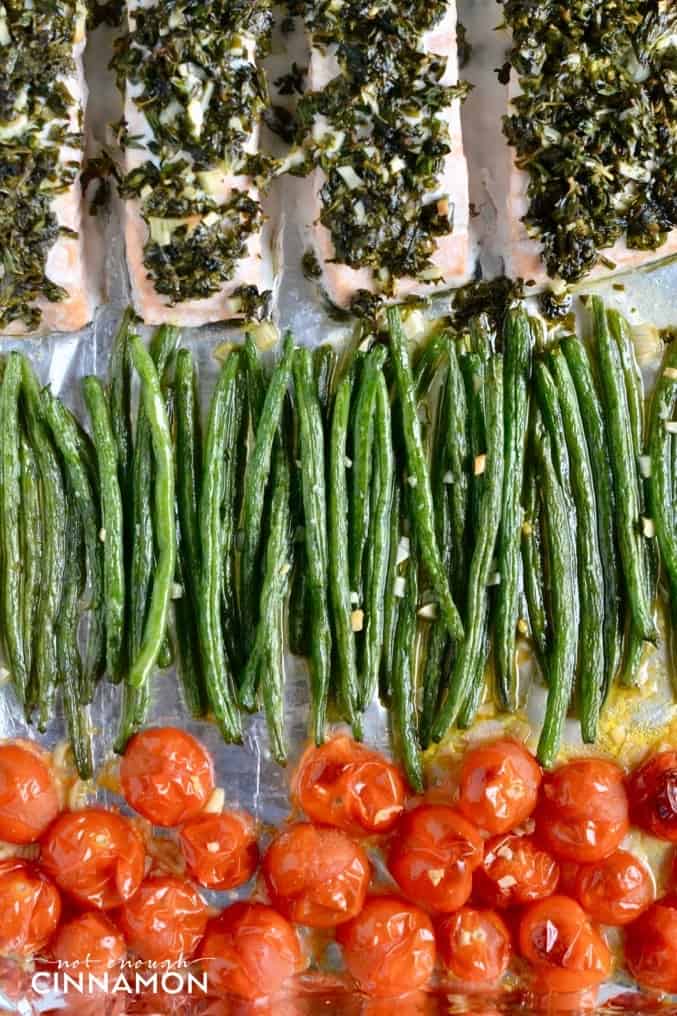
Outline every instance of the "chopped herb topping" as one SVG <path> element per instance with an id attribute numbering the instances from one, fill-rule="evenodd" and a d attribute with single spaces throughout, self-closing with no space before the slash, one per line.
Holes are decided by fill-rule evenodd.
<path id="1" fill-rule="evenodd" d="M 0 175 L 0 330 L 17 321 L 31 331 L 40 325 L 42 312 L 35 302 L 42 298 L 56 303 L 68 294 L 45 275 L 48 255 L 58 238 L 67 233 L 59 224 L 53 209 L 54 198 L 72 186 L 79 172 L 79 161 L 74 157 L 63 159 L 64 150 L 82 150 L 82 134 L 71 130 L 71 112 L 75 101 L 63 80 L 74 70 L 73 51 L 75 40 L 83 28 L 85 11 L 80 5 L 59 0 L 16 0 L 0 5 L 0 143 L 2 147 Z"/>
<path id="2" fill-rule="evenodd" d="M 517 166 L 529 173 L 529 209 L 524 221 L 530 234 L 540 240 L 548 274 L 572 282 L 587 274 L 598 262 L 608 263 L 601 252 L 623 237 L 631 249 L 658 250 L 677 223 L 677 10 L 673 0 L 572 0 L 568 4 L 549 0 L 504 0 L 505 20 L 514 35 L 509 61 L 517 75 L 521 93 L 511 100 L 514 112 L 504 118 L 504 132 L 516 151 Z"/>

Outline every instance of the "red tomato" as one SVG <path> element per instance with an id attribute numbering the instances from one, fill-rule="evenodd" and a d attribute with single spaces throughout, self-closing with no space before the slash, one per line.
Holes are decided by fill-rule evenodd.
<path id="1" fill-rule="evenodd" d="M 201 885 L 211 889 L 226 890 L 240 886 L 251 878 L 257 867 L 259 854 L 256 838 L 256 823 L 248 813 L 235 811 L 218 814 L 202 814 L 185 822 L 180 831 L 181 848 L 190 875 Z"/>
<path id="2" fill-rule="evenodd" d="M 337 929 L 337 939 L 342 947 L 346 966 L 361 990 L 368 994 L 383 997 L 399 996 L 424 986 L 428 981 L 434 968 L 436 951 L 433 929 L 429 917 L 417 907 L 391 896 L 369 898 L 359 915 Z"/>
<path id="3" fill-rule="evenodd" d="M 421 805 L 403 816 L 390 850 L 388 861 L 389 870 L 403 891 L 423 907 L 440 912 L 450 912 L 459 908 L 468 900 L 472 889 L 472 873 L 483 861 L 483 842 L 477 829 L 454 809 L 444 805 Z"/>
<path id="4" fill-rule="evenodd" d="M 438 926 L 436 937 L 438 951 L 443 964 L 454 977 L 465 982 L 492 984 L 501 978 L 507 970 L 511 956 L 510 932 L 501 917 L 493 911 L 464 907 L 455 913 L 443 919 Z"/>
<path id="5" fill-rule="evenodd" d="M 578 759 L 562 766 L 545 777 L 542 790 L 542 800 L 536 812 L 537 834 L 544 845 L 556 858 L 584 863 L 602 860 L 616 850 L 629 828 L 627 799 L 621 769 L 613 763 L 596 759 Z"/>
<path id="6" fill-rule="evenodd" d="M 599 923 L 609 925 L 624 925 L 634 920 L 653 902 L 654 894 L 652 878 L 646 867 L 632 854 L 624 850 L 618 850 L 603 861 L 590 865 L 583 865 L 579 868 L 576 880 L 576 897 L 592 919 Z"/>
<path id="7" fill-rule="evenodd" d="M 144 960 L 158 962 L 174 962 L 192 957 L 202 939 L 207 921 L 207 906 L 192 884 L 176 876 L 168 875 L 150 877 L 143 882 L 138 891 L 121 909 L 119 918 L 120 924 L 130 948 Z"/>
<path id="8" fill-rule="evenodd" d="M 677 993 L 677 896 L 671 895 L 655 903 L 626 929 L 625 952 L 628 968 L 637 981 L 644 987 L 671 993 Z"/>
<path id="9" fill-rule="evenodd" d="M 296 801 L 309 818 L 320 823 L 337 827 L 354 834 L 387 832 L 394 827 L 404 808 L 406 789 L 403 777 L 398 769 L 379 754 L 366 748 L 344 735 L 338 735 L 319 747 L 310 746 L 304 753 L 295 777 L 292 792 Z"/>
<path id="10" fill-rule="evenodd" d="M 532 838 L 510 834 L 492 838 L 485 845 L 484 863 L 475 872 L 474 887 L 483 901 L 491 906 L 503 909 L 545 898 L 553 894 L 558 885 L 559 866 L 550 855 L 540 848 Z"/>
<path id="11" fill-rule="evenodd" d="M 126 748 L 120 767 L 120 779 L 123 793 L 129 805 L 155 825 L 167 827 L 177 826 L 200 813 L 214 790 L 214 777 L 212 760 L 205 748 L 187 732 L 174 727 L 159 727 L 144 730 L 133 737 Z"/>
<path id="12" fill-rule="evenodd" d="M 60 888 L 81 903 L 104 909 L 110 909 L 129 899 L 138 889 L 144 874 L 145 854 L 143 841 L 130 821 L 117 813 L 97 808 L 91 808 L 85 811 L 64 813 L 50 826 L 42 841 L 41 865 Z"/>
<path id="13" fill-rule="evenodd" d="M 34 747 L 29 748 L 17 743 L 0 744 L 0 840 L 16 844 L 27 844 L 36 842 L 59 813 L 59 802 L 56 787 L 43 753 Z"/>
<path id="14" fill-rule="evenodd" d="M 121 964 L 127 953 L 127 947 L 123 936 L 119 930 L 107 916 L 99 912 L 86 912 L 75 917 L 61 925 L 51 946 L 51 952 L 55 961 L 63 965 L 63 969 L 86 971 L 97 977 Z"/>
<path id="15" fill-rule="evenodd" d="M 639 826 L 661 839 L 677 843 L 677 750 L 661 752 L 652 756 L 631 774 L 628 787 L 632 819 Z"/>
<path id="16" fill-rule="evenodd" d="M 511 739 L 503 739 L 487 744 L 483 744 L 469 750 L 464 757 L 460 779 L 458 809 L 478 827 L 494 834 L 507 832 L 525 820 L 535 809 L 542 776 L 540 767 L 535 759 L 523 745 Z"/>
<path id="17" fill-rule="evenodd" d="M 317 928 L 330 928 L 351 919 L 362 909 L 370 880 L 370 864 L 364 851 L 341 831 L 304 823 L 294 825 L 273 840 L 264 858 L 263 870 L 273 903 L 290 921 Z"/>
<path id="18" fill-rule="evenodd" d="M 61 902 L 59 892 L 52 882 L 36 868 L 27 862 L 11 859 L 0 863 L 0 957 L 26 957 L 39 952 L 45 945 L 57 927 L 61 912 Z"/>
<path id="19" fill-rule="evenodd" d="M 217 917 L 209 921 L 200 951 L 202 966 L 208 975 L 210 987 L 224 994 L 231 994 L 248 999 L 263 998 L 277 993 L 291 977 L 303 968 L 300 946 L 295 931 L 286 919 L 271 908 L 261 904 L 240 902 L 228 907 Z"/>
<path id="20" fill-rule="evenodd" d="M 565 896 L 553 896 L 529 905 L 523 913 L 519 927 L 519 946 L 522 956 L 533 964 L 537 982 L 553 992 L 573 992 L 599 984 L 607 978 L 611 969 L 611 955 L 607 946 L 577 902 Z"/>

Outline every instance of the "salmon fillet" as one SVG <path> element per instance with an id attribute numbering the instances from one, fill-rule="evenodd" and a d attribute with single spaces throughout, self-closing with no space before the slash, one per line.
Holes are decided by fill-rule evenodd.
<path id="1" fill-rule="evenodd" d="M 59 143 L 57 174 L 66 171 L 69 181 L 48 205 L 59 229 L 67 232 L 57 236 L 45 252 L 44 275 L 49 282 L 62 290 L 59 300 L 51 300 L 43 293 L 27 301 L 27 315 L 16 318 L 8 307 L 14 285 L 21 288 L 22 280 L 19 274 L 13 279 L 11 269 L 4 263 L 5 273 L 0 281 L 0 333 L 11 335 L 45 334 L 55 331 L 78 331 L 90 321 L 101 295 L 96 282 L 86 265 L 84 227 L 84 202 L 79 180 L 79 170 L 83 157 L 82 133 L 87 96 L 83 65 L 86 11 L 84 3 L 64 4 L 60 15 L 71 35 L 68 48 L 70 59 L 53 78 L 54 92 L 66 98 L 66 110 L 59 116 L 51 115 L 51 122 L 63 128 L 67 134 L 67 143 Z M 10 61 L 2 54 L 6 46 L 15 48 L 19 63 L 29 48 L 43 47 L 45 62 L 50 61 L 58 34 L 53 6 L 35 2 L 31 8 L 33 19 L 30 28 L 16 25 L 17 8 L 0 20 L 0 62 L 10 75 Z M 43 83 L 36 90 L 29 84 L 13 122 L 2 122 L 0 113 L 0 133 L 7 162 L 13 145 L 21 152 L 36 133 L 47 140 L 50 124 L 41 125 L 36 118 L 47 111 L 52 114 Z M 6 209 L 12 201 L 0 183 L 0 199 Z M 50 174 L 45 171 L 43 187 L 50 186 Z M 59 62 L 49 63 L 50 72 Z M 16 222 L 17 232 L 25 229 Z"/>
<path id="2" fill-rule="evenodd" d="M 396 301 L 411 296 L 427 296 L 467 281 L 470 275 L 468 222 L 469 214 L 467 165 L 463 149 L 459 99 L 454 99 L 440 116 L 449 129 L 451 151 L 444 157 L 438 187 L 425 195 L 425 202 L 446 202 L 453 213 L 453 227 L 448 233 L 435 237 L 435 246 L 430 258 L 429 281 L 421 277 L 403 276 L 393 278 L 389 285 L 388 299 Z M 311 246 L 315 253 L 321 270 L 321 285 L 331 301 L 340 308 L 348 308 L 354 296 L 360 291 L 378 294 L 384 291 L 376 269 L 369 267 L 354 267 L 337 261 L 331 230 L 320 221 L 323 205 L 322 190 L 328 178 L 322 168 L 315 168 L 309 178 L 305 206 L 301 211 Z M 431 29 L 421 35 L 419 45 L 421 52 L 441 56 L 446 62 L 440 84 L 446 86 L 458 85 L 458 61 L 456 31 L 456 4 L 452 1 L 446 4 L 443 18 Z M 319 92 L 342 71 L 334 51 L 311 44 L 308 84 L 311 92 Z"/>
<path id="3" fill-rule="evenodd" d="M 135 139 L 133 147 L 127 147 L 125 158 L 126 177 L 150 164 L 160 168 L 182 158 L 187 164 L 185 173 L 172 184 L 176 201 L 180 201 L 189 185 L 207 199 L 211 207 L 206 211 L 175 216 L 149 213 L 143 198 L 128 197 L 123 203 L 124 230 L 127 262 L 134 308 L 147 324 L 173 323 L 186 326 L 195 326 L 248 316 L 239 291 L 250 286 L 249 294 L 263 296 L 273 285 L 272 258 L 268 242 L 264 237 L 261 191 L 250 174 L 229 169 L 225 156 L 217 158 L 205 148 L 204 157 L 200 151 L 199 118 L 207 118 L 211 96 L 219 90 L 219 79 L 204 75 L 204 68 L 197 68 L 203 97 L 193 112 L 195 119 L 195 144 L 191 153 L 183 152 L 180 145 L 165 144 L 160 156 L 150 148 L 157 139 L 143 109 L 142 85 L 128 81 L 125 91 L 125 117 L 128 134 Z M 173 271 L 173 244 L 177 227 L 186 229 L 188 236 L 197 237 L 195 230 L 207 228 L 217 233 L 235 223 L 244 238 L 243 249 L 233 264 L 230 277 L 221 279 L 213 291 L 200 296 L 161 292 L 148 259 L 150 246 L 154 244 L 157 257 L 165 260 L 169 270 Z M 250 230 L 238 215 L 223 217 L 228 205 L 242 194 L 257 208 L 255 228 Z M 236 44 L 241 45 L 241 61 L 255 67 L 259 39 L 243 33 Z M 128 22 L 132 40 L 137 27 L 137 15 L 156 6 L 146 0 L 132 0 L 128 6 Z M 243 155 L 256 155 L 259 147 L 260 120 L 259 116 L 243 145 Z M 184 115 L 191 105 L 176 108 L 176 97 L 166 81 L 175 108 L 173 114 Z M 196 256 L 200 255 L 207 245 L 196 240 Z M 168 19 L 166 40 L 173 38 Z M 165 45 L 164 36 L 157 40 L 157 48 Z M 180 29 L 190 31 L 190 26 L 180 25 Z M 216 13 L 213 21 L 218 25 L 219 19 Z"/>

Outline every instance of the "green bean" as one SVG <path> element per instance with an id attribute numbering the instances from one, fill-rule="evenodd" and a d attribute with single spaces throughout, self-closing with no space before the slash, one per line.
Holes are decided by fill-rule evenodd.
<path id="1" fill-rule="evenodd" d="M 124 491 L 124 501 L 128 496 L 130 477 L 130 467 L 133 450 L 133 444 L 131 422 L 131 365 L 128 342 L 134 317 L 133 309 L 128 308 L 124 314 L 114 341 L 110 363 L 110 373 L 109 396 L 111 423 L 117 447 L 118 467 L 121 487 Z"/>
<path id="2" fill-rule="evenodd" d="M 458 717 L 477 677 L 478 665 L 484 650 L 483 618 L 487 603 L 487 587 L 490 580 L 501 512 L 504 468 L 503 375 L 502 356 L 493 355 L 487 365 L 485 399 L 486 458 L 483 475 L 484 482 L 479 505 L 476 539 L 469 571 L 466 617 L 467 633 L 456 659 L 448 690 L 433 727 L 432 736 L 438 742 Z"/>
<path id="3" fill-rule="evenodd" d="M 449 477 L 450 524 L 452 541 L 451 562 L 454 596 L 459 597 L 465 585 L 466 573 L 468 501 L 469 480 L 468 467 L 469 450 L 468 445 L 468 411 L 466 393 L 463 377 L 459 364 L 455 341 L 450 340 L 448 344 L 448 394 L 447 403 L 448 417 L 446 425 L 446 464 Z"/>
<path id="4" fill-rule="evenodd" d="M 104 548 L 104 591 L 107 669 L 111 678 L 116 681 L 122 677 L 121 663 L 124 629 L 125 592 L 123 507 L 117 468 L 117 448 L 103 386 L 98 378 L 90 376 L 83 380 L 83 393 L 90 416 L 94 443 L 97 455 L 101 493 L 102 537 Z"/>
<path id="5" fill-rule="evenodd" d="M 6 657 L 17 696 L 23 704 L 26 700 L 29 678 L 24 649 L 26 638 L 23 626 L 23 613 L 21 606 L 22 572 L 19 518 L 21 509 L 20 466 L 19 450 L 20 444 L 19 401 L 22 372 L 22 356 L 13 351 L 6 360 L 0 398 L 0 538 L 2 542 L 0 595 L 2 603 L 2 628 L 4 633 Z"/>
<path id="6" fill-rule="evenodd" d="M 352 621 L 353 609 L 348 561 L 349 551 L 348 510 L 348 487 L 346 471 L 347 440 L 354 380 L 353 371 L 346 373 L 338 386 L 332 414 L 329 455 L 329 482 L 328 513 L 330 537 L 328 542 L 329 560 L 329 584 L 338 669 L 338 697 L 343 713 L 355 731 L 359 726 L 360 691 L 358 684 L 355 643 Z"/>
<path id="7" fill-rule="evenodd" d="M 635 453 L 635 466 L 639 469 L 639 458 L 642 453 L 645 438 L 644 389 L 642 376 L 635 355 L 633 342 L 628 323 L 618 311 L 610 308 L 607 312 L 608 327 L 618 348 L 625 385 L 629 414 L 629 419 Z"/>
<path id="8" fill-rule="evenodd" d="M 466 502 L 467 506 L 467 515 L 465 529 L 465 536 L 470 557 L 473 544 L 476 537 L 483 484 L 483 473 L 475 471 L 481 468 L 482 460 L 486 447 L 485 420 L 486 364 L 477 352 L 469 352 L 461 358 L 460 367 L 464 383 L 467 409 L 467 448 L 471 475 L 469 479 Z"/>
<path id="9" fill-rule="evenodd" d="M 318 745 L 323 742 L 330 677 L 332 643 L 327 601 L 328 563 L 324 438 L 319 401 L 314 386 L 311 355 L 308 349 L 301 348 L 296 351 L 293 367 L 299 419 L 303 503 L 304 507 L 306 555 L 310 604 L 312 728 L 315 741 Z"/>
<path id="10" fill-rule="evenodd" d="M 483 700 L 486 687 L 486 670 L 490 649 L 489 626 L 490 613 L 489 598 L 487 598 L 480 620 L 481 628 L 481 647 L 469 691 L 458 716 L 457 724 L 460 729 L 469 729 L 474 723 Z"/>
<path id="11" fill-rule="evenodd" d="M 605 655 L 603 629 L 605 607 L 603 585 L 604 576 L 598 538 L 599 530 L 595 480 L 587 443 L 581 411 L 573 380 L 563 353 L 559 348 L 551 352 L 549 359 L 560 402 L 570 462 L 572 487 L 575 500 L 577 523 L 576 530 L 577 546 L 578 588 L 580 603 L 579 656 L 578 663 L 580 692 L 579 705 L 582 736 L 585 743 L 594 743 L 603 699 L 605 680 Z"/>
<path id="12" fill-rule="evenodd" d="M 433 334 L 423 345 L 414 361 L 413 370 L 413 375 L 417 398 L 420 400 L 428 390 L 433 379 L 441 364 L 446 358 L 448 350 L 448 332 L 440 331 Z"/>
<path id="13" fill-rule="evenodd" d="M 22 432 L 20 440 L 20 465 L 21 509 L 19 515 L 21 555 L 24 571 L 22 585 L 22 621 L 24 637 L 24 655 L 27 674 L 32 675 L 34 627 L 36 611 L 40 593 L 40 580 L 43 538 L 43 526 L 40 482 L 34 450 Z"/>
<path id="14" fill-rule="evenodd" d="M 409 360 L 406 337 L 403 331 L 398 309 L 390 307 L 387 312 L 390 337 L 390 349 L 395 371 L 397 388 L 400 401 L 408 470 L 408 483 L 413 492 L 410 499 L 412 515 L 422 561 L 438 599 L 442 616 L 452 639 L 462 639 L 464 634 L 461 618 L 451 593 L 436 539 L 434 523 L 434 511 L 428 470 L 423 447 L 414 385 Z"/>
<path id="15" fill-rule="evenodd" d="M 535 471 L 532 464 L 526 471 L 524 496 L 524 520 L 522 528 L 521 541 L 524 586 L 530 631 L 535 651 L 543 676 L 547 680 L 547 663 L 551 639 L 551 633 L 545 598 L 545 579 L 543 561 L 541 509 Z"/>
<path id="16" fill-rule="evenodd" d="M 550 767 L 556 759 L 573 686 L 576 668 L 578 637 L 578 615 L 576 607 L 576 571 L 575 534 L 568 502 L 558 477 L 551 450 L 551 440 L 541 418 L 537 417 L 534 429 L 535 448 L 543 507 L 552 609 L 552 649 L 548 663 L 549 688 L 545 715 L 538 747 L 538 758 L 544 766 Z"/>
<path id="17" fill-rule="evenodd" d="M 648 641 L 655 642 L 657 636 L 650 598 L 642 535 L 639 531 L 640 521 L 640 495 L 627 393 L 620 354 L 610 332 L 603 303 L 594 295 L 591 299 L 594 323 L 594 333 L 599 357 L 602 386 L 609 429 L 609 438 L 615 495 L 620 554 L 631 611 L 639 634 Z"/>
<path id="18" fill-rule="evenodd" d="M 41 396 L 39 383 L 28 361 L 22 360 L 22 392 L 29 439 L 35 452 L 42 496 L 43 526 L 44 539 L 42 550 L 39 600 L 35 620 L 35 651 L 34 666 L 37 682 L 39 715 L 38 726 L 40 731 L 44 731 L 53 713 L 53 701 L 59 678 L 55 631 L 62 594 L 66 531 L 66 503 L 63 477 L 56 452 L 42 418 Z"/>
<path id="19" fill-rule="evenodd" d="M 73 498 L 81 519 L 83 527 L 87 573 L 87 584 L 90 590 L 89 624 L 81 693 L 84 704 L 92 701 L 96 682 L 105 670 L 105 645 L 106 641 L 103 590 L 103 548 L 100 540 L 101 520 L 98 498 L 93 487 L 87 462 L 82 453 L 82 439 L 73 417 L 60 400 L 46 390 L 42 392 L 42 410 L 54 441 L 60 453 L 65 473 L 73 492 Z"/>
<path id="20" fill-rule="evenodd" d="M 505 448 L 505 462 L 502 512 L 497 549 L 497 565 L 500 576 L 500 583 L 496 592 L 495 624 L 495 665 L 497 698 L 501 709 L 512 711 L 517 708 L 519 695 L 518 672 L 516 657 L 516 633 L 519 610 L 520 584 L 520 535 L 522 522 L 520 501 L 524 474 L 526 441 L 529 413 L 529 384 L 532 363 L 533 337 L 529 321 L 524 307 L 508 310 L 503 327 L 503 341 L 505 364 L 505 402 L 504 406 Z"/>
<path id="21" fill-rule="evenodd" d="M 323 344 L 315 349 L 313 355 L 313 367 L 314 377 L 321 409 L 326 424 L 325 429 L 328 434 L 331 418 L 331 413 L 334 383 L 338 361 L 338 355 L 331 345 Z"/>
<path id="22" fill-rule="evenodd" d="M 409 783 L 415 792 L 420 793 L 423 789 L 423 778 L 422 763 L 417 731 L 415 664 L 415 650 L 418 597 L 418 567 L 413 544 L 413 552 L 407 563 L 405 578 L 405 590 L 399 606 L 394 648 L 392 678 L 393 723 L 398 739 L 404 767 Z"/>
<path id="23" fill-rule="evenodd" d="M 536 397 L 541 414 L 550 437 L 552 455 L 562 489 L 569 504 L 572 517 L 575 522 L 575 506 L 574 506 L 570 463 L 562 410 L 556 385 L 549 368 L 543 359 L 538 359 L 534 366 L 535 388 Z"/>
<path id="24" fill-rule="evenodd" d="M 243 514 L 243 542 L 240 566 L 240 607 L 241 621 L 247 648 L 250 649 L 256 626 L 256 595 L 258 587 L 258 571 L 260 556 L 262 522 L 266 489 L 269 475 L 273 443 L 279 427 L 284 400 L 290 383 L 294 348 L 293 338 L 289 333 L 285 339 L 282 356 L 274 371 L 267 389 L 255 437 L 253 449 L 246 466 Z"/>
<path id="25" fill-rule="evenodd" d="M 224 456 L 222 490 L 221 521 L 221 551 L 223 562 L 221 585 L 222 615 L 224 639 L 231 669 L 234 674 L 240 673 L 246 658 L 246 651 L 239 612 L 235 572 L 236 537 L 239 519 L 238 512 L 238 503 L 241 499 L 241 483 L 246 463 L 246 441 L 248 425 L 246 376 L 241 371 L 235 379 L 229 427 L 224 437 L 222 452 Z"/>
<path id="26" fill-rule="evenodd" d="M 399 600 L 395 593 L 396 583 L 398 575 L 398 558 L 400 550 L 400 516 L 401 494 L 400 485 L 396 475 L 394 484 L 392 506 L 388 519 L 389 529 L 389 544 L 388 567 L 383 610 L 383 646 L 380 671 L 380 698 L 384 705 L 389 706 L 392 696 L 392 677 L 394 658 L 394 649 L 399 609 Z"/>
<path id="27" fill-rule="evenodd" d="M 247 333 L 242 351 L 244 360 L 248 394 L 248 400 L 253 433 L 255 434 L 258 426 L 266 395 L 266 384 L 265 373 L 255 344 L 250 334 Z"/>
<path id="28" fill-rule="evenodd" d="M 673 341 L 668 347 L 652 399 L 651 406 L 649 448 L 651 461 L 650 492 L 650 507 L 669 587 L 672 625 L 677 624 L 677 533 L 674 522 L 672 459 L 671 437 L 675 427 L 675 411 L 677 407 L 677 341 Z"/>

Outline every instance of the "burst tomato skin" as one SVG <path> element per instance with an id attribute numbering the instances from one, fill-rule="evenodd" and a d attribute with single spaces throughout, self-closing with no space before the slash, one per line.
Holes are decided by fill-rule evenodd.
<path id="1" fill-rule="evenodd" d="M 60 812 L 57 790 L 45 756 L 35 745 L 26 746 L 20 743 L 9 742 L 0 745 L 0 840 L 16 844 L 30 844 L 36 842 Z"/>
<path id="2" fill-rule="evenodd" d="M 129 805 L 155 825 L 166 827 L 177 826 L 200 813 L 214 790 L 213 762 L 207 750 L 188 732 L 172 727 L 157 727 L 144 730 L 134 736 L 127 746 L 120 767 L 120 780 L 123 794 Z"/>
<path id="3" fill-rule="evenodd" d="M 273 903 L 284 916 L 296 923 L 317 928 L 330 928 L 346 922 L 358 914 L 364 904 L 369 883 L 371 868 L 365 852 L 340 830 L 315 826 L 308 823 L 298 823 L 278 835 L 271 844 L 264 858 L 263 871 Z"/>
<path id="4" fill-rule="evenodd" d="M 628 791 L 631 808 L 631 817 L 636 824 L 656 837 L 677 844 L 677 750 L 667 750 L 653 755 L 636 769 L 631 775 L 628 782 Z"/>
<path id="5" fill-rule="evenodd" d="M 99 808 L 90 808 L 85 811 L 63 813 L 52 824 L 42 839 L 41 852 L 41 865 L 61 890 L 80 903 L 104 910 L 119 906 L 134 895 L 142 881 L 144 873 L 145 853 L 143 841 L 131 822 L 117 813 Z"/>
<path id="6" fill-rule="evenodd" d="M 677 895 L 671 895 L 660 900 L 653 904 L 634 922 L 626 928 L 625 945 L 626 962 L 631 973 L 643 987 L 670 993 L 677 993 Z"/>
<path id="7" fill-rule="evenodd" d="M 286 919 L 273 909 L 262 904 L 242 902 L 228 907 L 217 917 L 209 920 L 200 950 L 201 964 L 208 976 L 210 987 L 220 993 L 234 995 L 240 998 L 252 1000 L 276 995 L 290 978 L 303 969 L 303 962 L 299 941 L 293 928 Z"/>
<path id="8" fill-rule="evenodd" d="M 547 774 L 543 781 L 541 802 L 536 811 L 537 836 L 548 851 L 559 860 L 589 863 L 604 859 L 617 849 L 629 828 L 628 805 L 621 769 L 613 763 L 604 760 L 584 758 L 572 761 Z"/>
<path id="9" fill-rule="evenodd" d="M 492 985 L 504 975 L 510 963 L 511 951 L 510 932 L 501 917 L 493 911 L 464 907 L 442 920 L 437 927 L 436 938 L 438 953 L 445 968 L 456 978 L 467 983 Z"/>
<path id="10" fill-rule="evenodd" d="M 474 888 L 483 902 L 494 908 L 504 909 L 546 898 L 555 892 L 559 879 L 559 864 L 531 838 L 512 834 L 505 834 L 486 841 L 483 864 L 475 871 Z"/>
<path id="11" fill-rule="evenodd" d="M 0 957 L 28 957 L 40 951 L 46 944 L 56 929 L 61 913 L 61 899 L 57 888 L 38 868 L 25 861 L 11 859 L 0 863 Z"/>
<path id="12" fill-rule="evenodd" d="M 630 852 L 619 849 L 602 862 L 579 866 L 575 884 L 575 896 L 592 919 L 598 923 L 614 926 L 626 925 L 635 919 L 653 903 L 654 893 L 651 875 L 644 865 Z"/>
<path id="13" fill-rule="evenodd" d="M 428 981 L 434 969 L 436 952 L 433 928 L 429 917 L 417 907 L 393 896 L 376 896 L 368 899 L 359 915 L 337 929 L 337 940 L 342 948 L 347 968 L 363 992 L 378 997 L 395 997 L 423 987 Z"/>
<path id="14" fill-rule="evenodd" d="M 192 957 L 200 944 L 208 918 L 207 906 L 195 887 L 183 879 L 173 875 L 156 875 L 146 879 L 132 899 L 121 908 L 119 915 L 120 926 L 130 947 L 143 959 L 155 962 L 174 962 Z"/>
<path id="15" fill-rule="evenodd" d="M 95 976 L 100 975 L 120 965 L 127 955 L 127 948 L 123 935 L 109 917 L 100 912 L 85 912 L 74 917 L 60 926 L 51 945 L 52 957 L 65 969 L 90 972 Z"/>
<path id="16" fill-rule="evenodd" d="M 333 826 L 354 835 L 387 833 L 394 827 L 403 811 L 406 797 L 406 784 L 398 768 L 376 752 L 368 749 L 344 735 L 337 735 L 319 747 L 312 746 L 307 749 L 300 762 L 293 782 L 292 795 L 297 804 L 311 820 L 321 824 Z"/>
<path id="17" fill-rule="evenodd" d="M 479 745 L 466 752 L 463 760 L 460 778 L 458 807 L 462 814 L 480 828 L 492 834 L 500 834 L 513 829 L 531 815 L 536 805 L 542 777 L 541 769 L 533 755 L 520 743 L 511 739 L 501 739 L 491 743 Z"/>
<path id="18" fill-rule="evenodd" d="M 529 905 L 522 914 L 518 934 L 521 955 L 531 962 L 536 985 L 554 992 L 575 992 L 598 985 L 608 977 L 611 969 L 611 955 L 607 946 L 579 904 L 568 897 L 556 895 Z"/>
<path id="19" fill-rule="evenodd" d="M 443 805 L 422 805 L 406 813 L 401 820 L 390 848 L 387 867 L 404 893 L 426 909 L 442 913 L 454 911 L 467 901 L 472 890 L 472 872 L 481 864 L 483 856 L 483 842 L 478 830 L 453 808 Z"/>
<path id="20" fill-rule="evenodd" d="M 218 890 L 228 890 L 242 885 L 252 877 L 258 865 L 259 852 L 256 837 L 256 823 L 248 813 L 231 811 L 218 814 L 201 814 L 183 824 L 180 830 L 181 849 L 190 875 L 203 887 Z"/>

